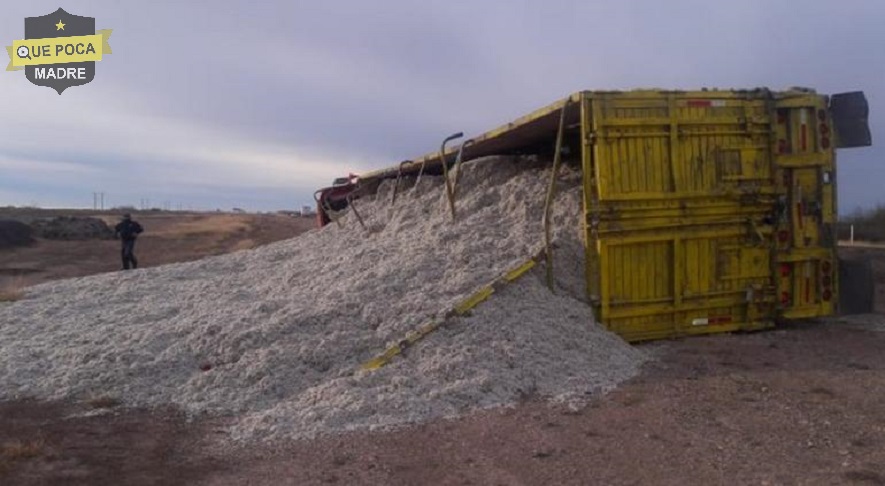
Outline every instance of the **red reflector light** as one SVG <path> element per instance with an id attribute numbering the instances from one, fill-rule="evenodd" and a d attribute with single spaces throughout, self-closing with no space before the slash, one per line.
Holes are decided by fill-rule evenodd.
<path id="1" fill-rule="evenodd" d="M 828 289 L 827 289 L 823 291 L 822 296 L 822 297 L 824 301 L 830 301 L 832 297 L 832 292 Z"/>
<path id="2" fill-rule="evenodd" d="M 784 291 L 781 295 L 781 300 L 780 298 L 781 304 L 788 305 L 791 297 L 789 292 Z"/>
<path id="3" fill-rule="evenodd" d="M 780 139 L 778 142 L 778 152 L 781 153 L 786 153 L 788 149 L 787 141 L 784 139 Z"/>
<path id="4" fill-rule="evenodd" d="M 825 287 L 829 287 L 832 283 L 832 278 L 828 275 L 827 275 L 822 278 L 822 283 Z"/>
<path id="5" fill-rule="evenodd" d="M 828 261 L 825 261 L 821 262 L 821 271 L 826 274 L 830 273 L 832 269 L 831 263 Z"/>
<path id="6" fill-rule="evenodd" d="M 830 147 L 830 139 L 827 137 L 822 137 L 820 143 L 822 148 L 825 149 L 829 149 Z"/>
<path id="7" fill-rule="evenodd" d="M 780 273 L 782 277 L 786 277 L 790 275 L 791 269 L 790 265 L 786 263 L 784 263 L 780 265 Z"/>

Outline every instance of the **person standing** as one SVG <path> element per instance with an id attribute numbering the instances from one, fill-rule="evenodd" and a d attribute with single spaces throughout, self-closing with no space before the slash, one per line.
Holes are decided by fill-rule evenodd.
<path id="1" fill-rule="evenodd" d="M 115 238 L 121 239 L 122 245 L 122 256 L 123 270 L 130 270 L 130 264 L 132 269 L 136 269 L 138 264 L 134 251 L 135 242 L 138 235 L 143 232 L 142 226 L 137 222 L 131 219 L 131 214 L 127 213 L 123 215 L 122 221 L 115 226 Z"/>

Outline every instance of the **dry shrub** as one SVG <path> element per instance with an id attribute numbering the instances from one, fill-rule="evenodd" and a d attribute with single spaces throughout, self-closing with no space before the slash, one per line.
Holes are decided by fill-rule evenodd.
<path id="1" fill-rule="evenodd" d="M 96 409 L 103 409 L 112 408 L 117 406 L 121 404 L 121 401 L 119 399 L 109 396 L 100 396 L 87 400 L 87 403 L 91 408 Z"/>
<path id="2" fill-rule="evenodd" d="M 32 236 L 33 231 L 31 227 L 23 222 L 12 220 L 4 220 L 0 219 L 0 249 L 8 249 L 33 245 L 35 241 Z"/>
<path id="3" fill-rule="evenodd" d="M 252 239 L 247 239 L 242 240 L 236 243 L 231 249 L 231 251 L 235 251 L 252 249 L 257 246 L 256 242 Z"/>
<path id="4" fill-rule="evenodd" d="M 0 285 L 0 302 L 12 302 L 20 300 L 24 297 L 24 284 L 22 278 L 18 278 Z"/>
<path id="5" fill-rule="evenodd" d="M 0 457 L 12 461 L 22 459 L 27 459 L 36 457 L 42 454 L 45 447 L 44 440 L 29 440 L 27 441 L 19 441 L 3 444 L 0 448 Z"/>
<path id="6" fill-rule="evenodd" d="M 810 389 L 808 393 L 829 397 L 834 397 L 838 395 L 835 392 L 825 387 L 818 386 Z"/>
<path id="7" fill-rule="evenodd" d="M 642 404 L 646 402 L 646 397 L 641 394 L 637 392 L 638 393 L 634 393 L 626 394 L 621 399 L 621 404 L 628 407 L 634 406 Z"/>
<path id="8" fill-rule="evenodd" d="M 251 227 L 248 218 L 230 215 L 202 215 L 194 219 L 177 222 L 173 225 L 159 229 L 150 231 L 150 235 L 154 236 L 170 238 L 180 238 L 214 236 L 225 236 L 248 231 Z"/>
<path id="9" fill-rule="evenodd" d="M 885 206 L 879 206 L 874 208 L 864 209 L 858 208 L 850 215 L 841 219 L 837 227 L 839 240 L 848 240 L 850 236 L 850 228 L 853 224 L 855 228 L 855 240 L 862 241 L 880 242 L 885 241 Z"/>
<path id="10" fill-rule="evenodd" d="M 862 470 L 854 470 L 843 473 L 843 477 L 853 482 L 860 483 L 864 483 L 878 485 L 885 484 L 885 476 L 875 471 L 864 469 Z"/>

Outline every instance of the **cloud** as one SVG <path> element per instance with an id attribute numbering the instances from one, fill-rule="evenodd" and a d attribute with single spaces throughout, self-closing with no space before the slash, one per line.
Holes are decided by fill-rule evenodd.
<path id="1" fill-rule="evenodd" d="M 72 199 L 97 187 L 129 197 L 161 197 L 210 205 L 229 201 L 230 194 L 269 210 L 310 201 L 311 190 L 342 174 L 390 165 L 435 149 L 442 138 L 452 132 L 481 133 L 580 89 L 773 87 L 812 86 L 825 93 L 864 89 L 870 98 L 874 142 L 885 139 L 882 120 L 885 105 L 880 69 L 885 63 L 881 26 L 885 3 L 852 1 L 850 12 L 839 2 L 807 1 L 800 10 L 788 2 L 747 0 L 738 9 L 729 4 L 695 0 L 613 2 L 490 0 L 468 2 L 356 1 L 184 2 L 127 3 L 83 0 L 67 10 L 96 17 L 98 28 L 113 28 L 113 54 L 97 65 L 96 81 L 58 95 L 52 90 L 31 86 L 19 72 L 0 75 L 0 133 L 4 134 L 0 157 L 31 165 L 15 168 L 15 178 L 0 164 L 0 191 L 27 179 L 35 192 L 61 194 L 58 184 L 67 181 Z M 844 208 L 885 202 L 880 182 L 885 176 L 885 150 L 875 147 L 840 152 L 840 204 Z M 4 42 L 22 35 L 22 18 L 53 11 L 58 5 L 40 0 L 12 5 L 0 21 Z M 52 178 L 63 166 L 93 169 Z"/>
<path id="2" fill-rule="evenodd" d="M 154 185 L 153 192 L 171 181 L 182 187 L 187 183 L 208 186 L 314 187 L 324 184 L 345 170 L 364 170 L 367 166 L 358 155 L 346 154 L 330 149 L 323 152 L 305 149 L 192 120 L 151 114 L 138 100 L 136 94 L 117 91 L 103 94 L 112 104 L 102 100 L 103 109 L 97 110 L 91 104 L 95 99 L 73 96 L 60 103 L 58 98 L 22 95 L 7 102 L 8 110 L 0 113 L 0 123 L 8 141 L 0 149 L 0 169 L 14 169 L 19 173 L 29 173 L 36 177 L 44 177 L 49 172 L 78 169 L 78 176 L 92 176 L 118 179 L 122 184 L 109 184 L 134 187 Z M 69 182 L 80 182 L 85 177 L 78 177 Z M 71 114 L 86 113 L 85 117 Z"/>
<path id="3" fill-rule="evenodd" d="M 7 171 L 32 172 L 50 176 L 85 175 L 94 174 L 100 172 L 98 168 L 85 164 L 81 164 L 69 162 L 59 162 L 36 160 L 15 159 L 0 155 L 0 170 Z"/>

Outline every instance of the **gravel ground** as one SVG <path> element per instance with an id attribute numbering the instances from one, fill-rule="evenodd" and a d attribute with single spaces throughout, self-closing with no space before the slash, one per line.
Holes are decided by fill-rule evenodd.
<path id="1" fill-rule="evenodd" d="M 539 485 L 636 484 L 779 484 L 864 485 L 885 484 L 885 411 L 881 398 L 885 392 L 885 334 L 838 323 L 802 323 L 777 330 L 747 334 L 706 336 L 640 346 L 644 350 L 652 348 L 658 359 L 647 362 L 640 374 L 607 394 L 594 396 L 584 408 L 548 404 L 547 400 L 527 398 L 514 406 L 479 411 L 455 419 L 435 420 L 387 431 L 360 431 L 272 445 L 251 444 L 233 449 L 224 432 L 228 418 L 205 418 L 189 421 L 181 414 L 165 409 L 148 411 L 117 407 L 98 415 L 87 403 L 0 402 L 0 484 L 31 485 L 60 484 L 195 485 L 452 484 Z M 868 326 L 885 326 L 885 316 L 865 316 Z"/>

